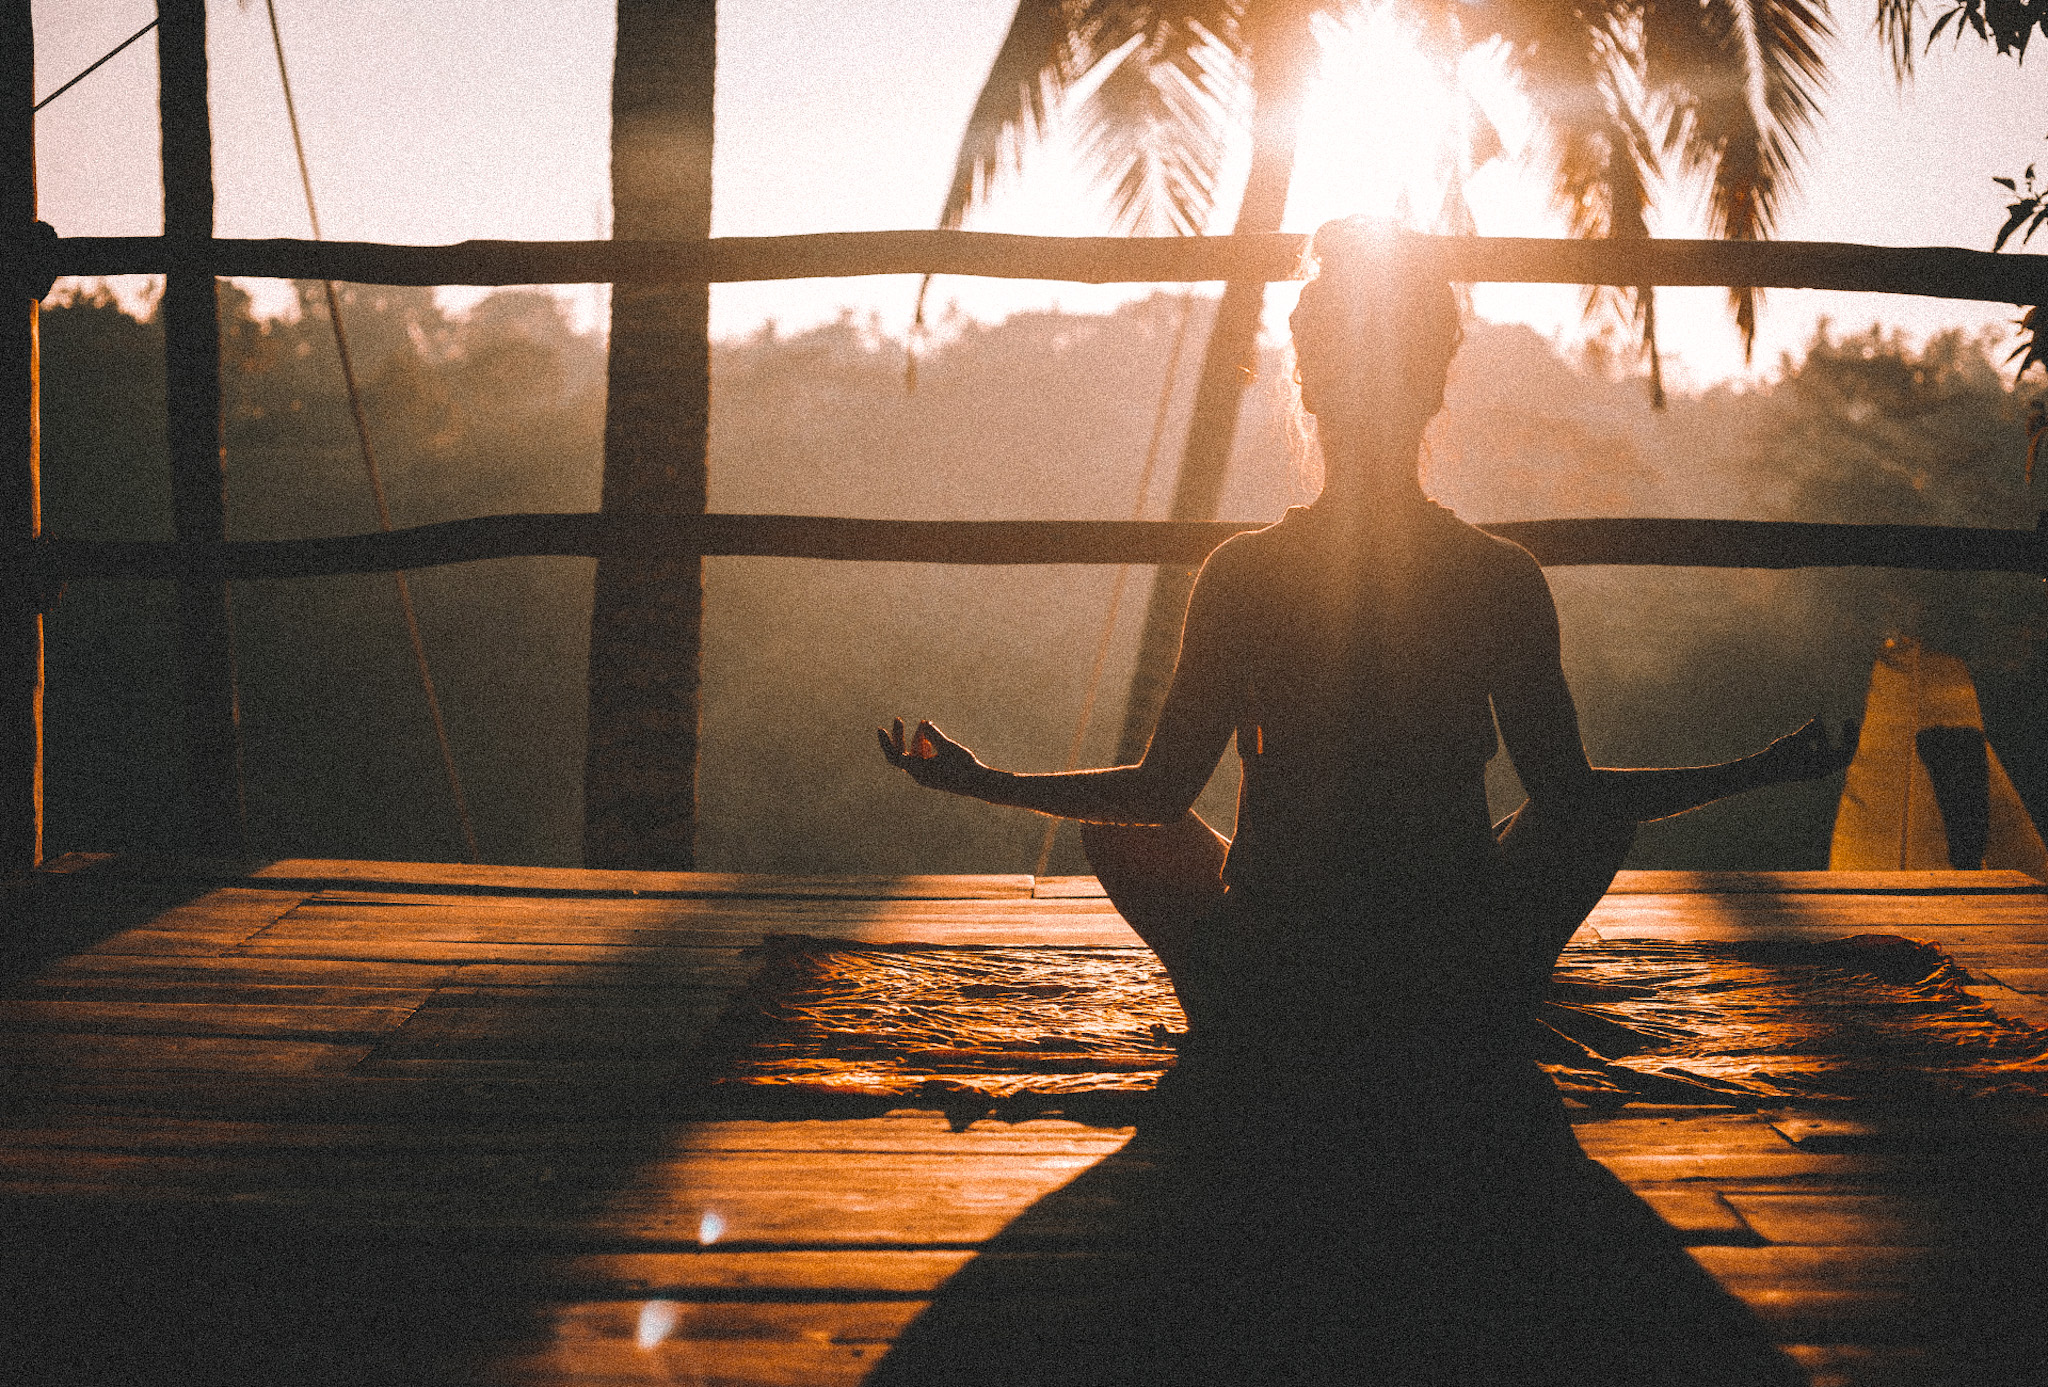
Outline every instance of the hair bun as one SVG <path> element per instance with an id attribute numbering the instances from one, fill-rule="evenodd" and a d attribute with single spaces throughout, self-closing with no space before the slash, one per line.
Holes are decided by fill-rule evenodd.
<path id="1" fill-rule="evenodd" d="M 1357 215 L 1324 223 L 1313 233 L 1304 251 L 1304 276 L 1311 279 L 1326 276 L 1384 282 L 1441 279 L 1433 270 L 1424 240 L 1388 218 Z"/>

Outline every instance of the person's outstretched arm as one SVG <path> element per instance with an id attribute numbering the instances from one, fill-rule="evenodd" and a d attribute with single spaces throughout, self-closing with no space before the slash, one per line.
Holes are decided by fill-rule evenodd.
<path id="1" fill-rule="evenodd" d="M 1204 568 L 1192 594 L 1178 664 L 1151 741 L 1138 765 L 1045 774 L 1018 774 L 989 767 L 926 720 L 907 733 L 902 719 L 877 732 L 884 757 L 923 786 L 1059 817 L 1120 824 L 1172 823 L 1188 811 L 1210 776 L 1234 728 L 1237 653 L 1228 647 L 1225 586 L 1220 549 Z"/>
<path id="2" fill-rule="evenodd" d="M 1642 822 L 1672 816 L 1728 796 L 1765 785 L 1820 777 L 1845 768 L 1856 747 L 1856 727 L 1849 723 L 1839 740 L 1833 740 L 1815 720 L 1752 754 L 1726 763 L 1676 768 L 1594 768 L 1589 765 L 1581 739 L 1575 705 L 1563 673 L 1555 607 L 1541 574 L 1532 563 L 1515 595 L 1512 616 L 1517 634 L 1512 658 L 1492 697 L 1502 736 L 1531 802 Z"/>

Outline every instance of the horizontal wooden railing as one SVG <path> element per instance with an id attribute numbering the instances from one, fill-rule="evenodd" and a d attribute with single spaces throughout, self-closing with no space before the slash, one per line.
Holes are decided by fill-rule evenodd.
<path id="1" fill-rule="evenodd" d="M 243 580 L 371 573 L 522 556 L 581 556 L 691 552 L 712 556 L 977 565 L 1197 564 L 1225 538 L 1256 526 L 1247 522 L 1147 522 L 1070 520 L 928 521 L 730 514 L 622 519 L 595 514 L 520 514 L 482 517 L 361 535 L 200 545 L 163 542 L 41 539 L 17 557 L 42 586 L 80 578 L 186 578 Z M 2006 571 L 2048 576 L 2048 528 L 2013 530 L 1904 525 L 1847 525 L 1729 520 L 1616 518 L 1502 522 L 1483 527 L 1527 547 L 1544 565 L 1663 565 L 1771 569 L 1847 566 L 1963 571 Z"/>
<path id="2" fill-rule="evenodd" d="M 225 276 L 316 279 L 413 286 L 686 281 L 725 282 L 926 273 L 1098 283 L 1282 280 L 1294 277 L 1305 238 L 1294 234 L 1211 237 L 1041 237 L 955 231 L 882 231 L 662 242 L 584 241 L 469 241 L 452 245 L 415 246 L 285 239 L 176 241 L 161 237 L 51 237 L 10 248 L 23 278 L 45 285 L 56 276 L 152 273 L 187 267 Z M 1945 247 L 1883 247 L 1821 242 L 1728 242 L 1704 240 L 1584 240 L 1417 236 L 1411 242 L 1433 257 L 1445 278 L 1456 281 L 1829 289 L 2021 304 L 2048 302 L 2048 256 L 1992 253 Z"/>

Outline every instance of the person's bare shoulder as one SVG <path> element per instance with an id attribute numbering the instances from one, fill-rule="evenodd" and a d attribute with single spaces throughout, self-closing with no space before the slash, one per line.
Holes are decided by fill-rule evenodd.
<path id="1" fill-rule="evenodd" d="M 1205 585 L 1234 587 L 1242 583 L 1251 582 L 1287 563 L 1296 546 L 1298 524 L 1290 525 L 1297 508 L 1279 521 L 1256 530 L 1244 531 L 1232 536 L 1210 553 L 1202 568 L 1201 580 Z"/>
<path id="2" fill-rule="evenodd" d="M 1457 564 L 1471 575 L 1472 582 L 1499 601 L 1549 608 L 1553 605 L 1546 578 L 1538 561 L 1525 547 L 1443 512 L 1456 531 Z"/>

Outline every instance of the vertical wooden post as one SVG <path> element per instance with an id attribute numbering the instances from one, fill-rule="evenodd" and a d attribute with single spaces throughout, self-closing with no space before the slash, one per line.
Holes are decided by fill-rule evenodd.
<path id="1" fill-rule="evenodd" d="M 37 302 L 16 273 L 0 278 L 0 504 L 0 551 L 8 568 L 0 577 L 0 762 L 0 877 L 34 867 L 42 857 L 42 770 L 43 624 L 38 601 L 23 571 L 28 548 L 40 531 Z M 30 0 L 0 0 L 0 200 L 0 244 L 27 245 L 36 216 L 33 31 Z"/>
<path id="2" fill-rule="evenodd" d="M 703 582 L 701 555 L 681 554 L 658 559 L 607 557 L 598 562 L 591 629 L 584 859 L 587 866 L 687 870 L 694 866 Z M 714 0 L 618 0 L 612 136 L 614 239 L 707 237 L 710 231 L 715 21 Z M 615 286 L 612 297 L 602 510 L 610 515 L 693 514 L 706 510 L 709 391 L 708 284 Z"/>
<path id="3" fill-rule="evenodd" d="M 167 433 L 172 473 L 173 520 L 176 538 L 189 545 L 226 539 L 217 288 L 202 245 L 213 236 L 214 197 L 208 90 L 205 0 L 159 0 L 158 35 L 164 223 L 172 259 L 161 304 L 166 353 Z M 243 847 L 239 732 L 229 588 L 225 581 L 192 580 L 179 584 L 180 668 L 186 712 L 188 844 L 194 851 L 237 855 Z"/>

